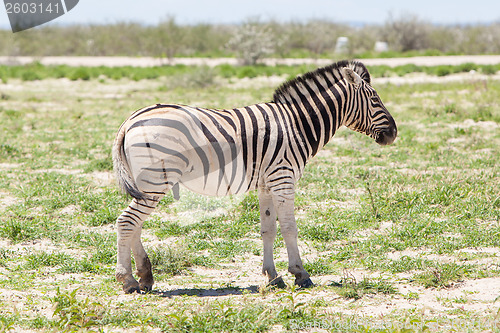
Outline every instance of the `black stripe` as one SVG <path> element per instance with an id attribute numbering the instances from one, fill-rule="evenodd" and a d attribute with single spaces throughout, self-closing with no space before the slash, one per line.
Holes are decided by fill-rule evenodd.
<path id="1" fill-rule="evenodd" d="M 300 164 L 295 152 L 295 149 L 299 149 L 299 153 L 302 155 L 304 164 L 305 164 L 305 156 L 303 151 L 302 146 L 297 144 L 297 139 L 294 135 L 293 139 L 290 134 L 294 132 L 290 123 L 291 122 L 289 114 L 284 109 L 281 104 L 276 104 L 279 112 L 278 113 L 283 121 L 285 128 L 285 132 L 287 128 L 289 133 L 287 137 L 288 139 L 288 149 L 292 154 L 296 163 L 294 164 L 298 167 Z M 286 157 L 287 150 L 286 148 L 284 154 Z M 291 162 L 290 165 L 293 165 Z M 298 134 L 301 135 L 301 133 Z"/>
<path id="2" fill-rule="evenodd" d="M 347 107 L 347 102 L 345 101 L 347 98 L 347 92 L 344 85 L 340 84 L 335 87 L 336 88 L 330 89 L 333 94 L 337 102 L 339 108 L 337 109 L 336 110 L 335 115 L 338 115 L 335 119 L 335 127 L 333 128 L 338 128 L 345 120 L 346 113 Z M 337 88 L 340 88 L 341 92 L 340 94 Z M 342 100 L 342 95 L 344 98 L 344 103 Z M 332 135 L 334 134 L 333 132 Z"/>
<path id="3" fill-rule="evenodd" d="M 293 112 L 293 114 L 297 114 L 298 122 L 296 123 L 298 128 L 297 128 L 300 133 L 300 128 L 298 127 L 298 123 L 302 124 L 303 130 L 304 130 L 304 134 L 303 138 L 305 139 L 304 142 L 308 143 L 307 147 L 308 155 L 314 155 L 314 147 L 310 141 L 314 141 L 313 133 L 312 129 L 309 125 L 306 115 L 308 112 L 306 105 L 305 106 L 301 100 L 298 101 L 293 98 L 295 106 L 296 112 Z M 308 149 L 311 148 L 311 151 Z"/>
<path id="4" fill-rule="evenodd" d="M 209 163 L 208 158 L 202 148 L 200 148 L 198 143 L 194 139 L 192 134 L 185 124 L 177 120 L 160 118 L 149 118 L 151 119 L 142 120 L 138 121 L 132 125 L 129 129 L 130 130 L 136 127 L 143 126 L 158 126 L 171 128 L 182 132 L 184 136 L 188 139 L 189 143 L 193 148 L 197 154 L 201 161 L 204 169 L 204 175 L 208 175 L 209 171 Z M 195 118 L 195 123 L 200 123 L 199 119 Z M 206 185 L 206 178 L 205 183 Z"/>
<path id="5" fill-rule="evenodd" d="M 163 173 L 172 172 L 180 174 L 182 174 L 182 172 L 180 169 L 174 168 L 143 168 L 143 170 L 155 172 L 159 172 Z"/>
<path id="6" fill-rule="evenodd" d="M 142 202 L 136 201 L 137 204 L 143 207 L 150 208 L 150 209 L 154 209 L 155 207 L 156 206 L 151 206 L 144 204 L 140 203 Z"/>
<path id="7" fill-rule="evenodd" d="M 148 191 L 143 191 L 144 193 L 149 194 L 165 195 L 165 192 Z"/>
<path id="8" fill-rule="evenodd" d="M 140 216 L 132 212 L 131 212 L 127 210 L 131 207 L 129 207 L 123 211 L 126 212 L 124 213 L 130 214 L 130 215 L 135 217 L 134 219 L 135 221 L 135 218 L 139 219 L 140 222 L 142 220 Z"/>
<path id="9" fill-rule="evenodd" d="M 173 107 L 173 105 L 161 104 L 156 104 L 156 105 L 141 109 L 138 110 L 131 115 L 130 120 L 132 120 L 137 117 L 143 114 L 156 109 L 160 108 Z"/>
<path id="10" fill-rule="evenodd" d="M 131 209 L 132 210 L 141 213 L 139 214 L 143 214 L 147 215 L 145 214 L 148 214 L 136 208 L 129 206 L 128 205 L 127 209 Z"/>
<path id="11" fill-rule="evenodd" d="M 285 109 L 283 104 L 276 104 L 283 114 L 285 114 L 288 120 L 289 128 L 289 132 L 288 139 L 290 148 L 293 145 L 298 148 L 300 154 L 304 165 L 305 164 L 309 155 L 309 147 L 305 144 L 306 140 L 303 133 L 298 126 L 298 121 L 297 114 L 293 110 L 289 109 L 289 111 Z M 296 127 L 295 129 L 292 127 L 292 122 Z M 293 116 L 293 122 L 291 117 Z"/>
<path id="12" fill-rule="evenodd" d="M 140 219 L 138 220 L 141 221 L 141 219 L 136 215 L 132 213 L 128 212 L 124 213 L 126 212 L 124 211 L 121 216 L 121 217 L 125 218 L 125 217 L 130 219 L 137 223 L 139 222 L 132 216 L 133 214 L 135 216 Z M 131 214 L 132 214 L 132 215 L 128 215 Z"/>
<path id="13" fill-rule="evenodd" d="M 269 114 L 267 112 L 261 105 L 258 104 L 254 106 L 262 113 L 260 114 L 262 114 L 265 127 L 264 137 L 262 143 L 262 150 L 260 154 L 260 160 L 258 164 L 258 176 L 260 173 L 260 169 L 261 171 L 263 161 L 264 161 L 266 154 L 267 151 L 269 147 L 271 131 Z M 276 144 L 281 146 L 282 144 L 282 139 L 278 138 Z M 260 132 L 258 138 L 260 139 Z M 269 163 L 266 168 L 266 170 L 269 165 Z"/>
<path id="14" fill-rule="evenodd" d="M 126 223 L 131 225 L 134 226 L 136 225 L 136 221 L 131 221 L 125 218 L 125 217 L 123 214 L 119 216 L 117 220 L 117 223 L 121 224 L 122 223 Z"/>
<path id="15" fill-rule="evenodd" d="M 224 155 L 219 142 L 206 126 L 202 123 L 200 123 L 200 125 L 205 136 L 210 143 L 214 152 L 216 153 L 218 162 L 219 164 L 219 169 L 218 167 L 219 174 L 218 187 L 220 187 L 220 185 L 224 176 L 224 172 L 223 168 L 225 164 L 225 160 Z M 204 189 L 206 185 L 207 184 L 205 184 Z"/>
<path id="16" fill-rule="evenodd" d="M 316 139 L 312 136 L 308 139 L 313 149 L 312 154 L 314 157 L 318 150 L 320 145 L 321 129 L 320 120 L 318 116 L 318 112 L 321 113 L 321 109 L 323 106 L 314 90 L 310 87 L 310 83 L 306 81 L 304 85 L 314 104 L 309 103 L 308 96 L 302 96 L 301 101 L 310 116 Z"/>
<path id="17" fill-rule="evenodd" d="M 175 156 L 181 159 L 188 165 L 189 161 L 188 160 L 184 155 L 179 152 L 162 146 L 155 143 L 151 143 L 145 142 L 147 143 L 136 143 L 131 146 L 134 147 L 140 147 L 144 148 L 144 147 L 153 149 L 161 152 L 167 154 Z"/>
<path id="18" fill-rule="evenodd" d="M 287 170 L 292 172 L 295 171 L 291 168 L 283 165 L 278 166 L 275 170 L 274 170 L 268 174 L 268 178 L 269 177 L 275 173 L 282 170 Z"/>
<path id="19" fill-rule="evenodd" d="M 268 168 L 273 164 L 279 153 L 280 152 L 283 145 L 283 130 L 277 114 L 276 113 L 273 105 L 266 103 L 266 104 L 273 114 L 276 126 L 278 132 L 276 138 L 277 139 L 276 144 L 274 151 L 274 152 L 268 165 L 265 170 L 267 172 Z"/>
<path id="20" fill-rule="evenodd" d="M 288 176 L 283 176 L 273 179 L 271 179 L 267 182 L 274 182 L 284 179 L 292 179 L 292 177 L 287 175 Z"/>
<path id="21" fill-rule="evenodd" d="M 317 97 L 317 103 L 320 103 L 319 111 L 324 125 L 324 139 L 323 146 L 327 144 L 331 137 L 330 132 L 335 122 L 335 114 L 334 116 L 335 107 L 333 102 L 330 96 L 327 91 L 323 86 L 316 77 L 312 79 L 314 83 L 317 87 L 326 104 L 325 106 Z M 329 119 L 332 118 L 332 121 Z"/>
<path id="22" fill-rule="evenodd" d="M 156 186 L 165 185 L 169 185 L 173 186 L 174 184 L 173 182 L 169 181 L 158 182 L 154 182 L 149 180 L 143 179 L 140 180 L 148 184 Z"/>
<path id="23" fill-rule="evenodd" d="M 230 187 L 233 183 L 236 175 L 237 159 L 237 155 L 236 144 L 233 136 L 229 135 L 222 125 L 210 114 L 205 110 L 198 108 L 198 110 L 207 116 L 212 122 L 214 126 L 224 138 L 228 144 L 230 148 L 231 154 L 231 160 L 227 163 L 232 163 L 232 173 L 231 178 L 228 184 L 228 187 L 226 193 L 228 195 Z M 218 189 L 221 187 L 222 178 L 219 179 Z M 236 132 L 234 123 L 232 125 Z M 225 162 L 223 158 L 224 166 L 227 164 Z M 222 170 L 223 175 L 225 170 Z M 222 155 L 223 157 L 223 150 Z M 219 145 L 220 147 L 220 142 Z"/>
<path id="24" fill-rule="evenodd" d="M 130 221 L 126 220 L 119 220 L 116 222 L 120 225 L 130 225 L 134 227 L 136 226 L 136 224 Z M 119 229 L 122 230 L 131 231 L 134 229 Z"/>
<path id="25" fill-rule="evenodd" d="M 258 126 L 256 118 L 253 109 L 248 106 L 244 108 L 247 110 L 248 114 L 251 119 L 252 130 L 251 131 L 252 149 L 253 149 L 252 153 L 252 157 L 250 161 L 248 161 L 252 163 L 251 168 L 251 177 L 247 188 L 247 192 L 250 189 L 255 175 L 256 167 L 257 156 L 258 134 L 259 136 L 258 130 Z M 248 164 L 246 166 L 250 167 Z"/>
<path id="26" fill-rule="evenodd" d="M 238 109 L 234 109 L 233 111 L 240 123 L 240 127 L 241 131 L 240 136 L 240 140 L 242 149 L 243 165 L 243 175 L 239 185 L 236 192 L 234 193 L 239 193 L 240 190 L 244 183 L 246 179 L 247 163 L 247 156 L 248 152 L 247 141 L 247 137 L 244 117 Z"/>
<path id="27" fill-rule="evenodd" d="M 229 112 L 231 111 L 223 110 L 216 110 L 210 109 L 196 108 L 197 110 L 206 114 L 209 112 L 210 112 L 215 115 L 222 118 L 233 128 L 236 133 L 237 129 L 237 128 L 234 122 L 233 117 L 222 114 L 222 112 L 228 113 L 229 115 L 233 115 Z"/>
<path id="28" fill-rule="evenodd" d="M 294 187 L 283 187 L 285 188 L 281 188 L 273 189 L 273 191 L 284 191 L 288 190 L 293 191 L 294 189 Z M 276 185 L 277 186 L 272 186 L 274 187 L 278 186 Z M 279 185 L 281 185 L 280 183 Z"/>
<path id="29" fill-rule="evenodd" d="M 295 184 L 292 182 L 282 182 L 277 184 L 271 185 L 269 185 L 269 187 L 270 189 L 276 187 L 286 184 L 293 185 Z"/>

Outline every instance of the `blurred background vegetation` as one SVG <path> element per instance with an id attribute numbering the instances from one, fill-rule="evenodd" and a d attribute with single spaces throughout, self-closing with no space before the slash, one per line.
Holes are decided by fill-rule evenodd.
<path id="1" fill-rule="evenodd" d="M 0 30 L 0 56 L 146 56 L 170 58 L 175 57 L 239 57 L 245 65 L 253 63 L 260 57 L 331 58 L 335 55 L 335 48 L 338 37 L 348 37 L 349 43 L 343 50 L 346 56 L 362 58 L 424 55 L 475 54 L 500 54 L 500 22 L 480 25 L 435 25 L 425 21 L 416 16 L 408 15 L 398 17 L 389 17 L 384 24 L 376 25 L 355 26 L 327 21 L 312 20 L 307 22 L 293 22 L 281 23 L 270 21 L 249 20 L 243 24 L 233 25 L 218 25 L 210 24 L 182 25 L 172 17 L 165 19 L 157 25 L 149 26 L 136 23 L 122 23 L 99 25 L 46 26 L 13 34 L 8 30 Z M 388 51 L 376 52 L 374 48 L 377 41 L 387 42 Z M 249 54 L 248 49 L 259 49 L 258 54 Z"/>

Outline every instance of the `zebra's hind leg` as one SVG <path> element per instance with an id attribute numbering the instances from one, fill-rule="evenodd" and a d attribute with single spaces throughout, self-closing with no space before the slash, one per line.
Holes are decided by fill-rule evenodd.
<path id="1" fill-rule="evenodd" d="M 147 292 L 151 291 L 153 286 L 154 282 L 152 271 L 152 266 L 149 258 L 143 247 L 141 240 L 141 234 L 142 228 L 140 228 L 136 234 L 133 241 L 132 246 L 132 252 L 135 260 L 136 266 L 136 273 L 139 278 L 139 289 Z M 145 201 L 138 201 L 139 210 L 143 211 L 150 210 L 144 218 L 146 218 L 154 209 L 163 196 L 163 195 L 160 196 L 156 195 L 154 199 Z"/>
<path id="2" fill-rule="evenodd" d="M 150 261 L 142 245 L 141 238 L 141 231 L 143 223 L 157 205 L 163 195 L 159 195 L 150 200 L 140 200 L 134 199 L 117 220 L 117 245 L 118 251 L 117 256 L 116 279 L 123 284 L 123 289 L 125 293 L 141 292 L 140 290 L 150 291 L 154 282 Z M 132 274 L 131 259 L 131 249 L 136 263 L 137 273 L 140 279 L 140 283 L 136 281 Z"/>
<path id="3" fill-rule="evenodd" d="M 259 192 L 260 222 L 261 220 L 261 234 L 263 241 L 263 250 L 264 252 L 262 273 L 268 277 L 269 281 L 269 285 L 274 285 L 284 289 L 285 285 L 281 276 L 278 276 L 273 259 L 273 246 L 277 231 L 276 220 L 276 211 L 269 191 L 261 188 Z"/>

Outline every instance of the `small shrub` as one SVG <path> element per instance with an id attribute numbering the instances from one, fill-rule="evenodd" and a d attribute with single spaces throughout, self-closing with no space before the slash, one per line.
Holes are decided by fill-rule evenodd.
<path id="1" fill-rule="evenodd" d="M 243 67 L 237 71 L 237 77 L 240 78 L 253 78 L 257 76 L 257 72 L 255 68 L 251 66 L 245 66 Z"/>
<path id="2" fill-rule="evenodd" d="M 220 65 L 215 68 L 217 71 L 219 76 L 223 77 L 224 78 L 230 78 L 236 76 L 236 71 L 234 66 L 227 64 L 222 64 L 224 65 Z"/>
<path id="3" fill-rule="evenodd" d="M 331 285 L 337 288 L 339 294 L 345 298 L 349 298 L 358 299 L 362 297 L 366 294 L 375 294 L 379 293 L 386 294 L 392 294 L 396 293 L 396 289 L 390 284 L 386 281 L 383 280 L 373 281 L 365 277 L 362 281 L 358 282 L 357 283 L 356 279 L 352 276 L 346 273 L 339 283 L 335 282 Z"/>
<path id="4" fill-rule="evenodd" d="M 455 67 L 455 72 L 469 72 L 473 70 L 477 70 L 479 66 L 473 63 L 463 63 L 465 64 L 461 64 Z"/>
<path id="5" fill-rule="evenodd" d="M 452 70 L 451 70 L 450 66 L 443 65 L 441 66 L 437 66 L 435 71 L 436 75 L 441 77 L 442 76 L 446 76 L 450 74 L 451 74 Z"/>
<path id="6" fill-rule="evenodd" d="M 269 29 L 262 25 L 254 23 L 248 23 L 241 26 L 232 37 L 227 44 L 227 48 L 234 50 L 238 53 L 238 57 L 243 65 L 255 65 L 258 60 L 274 52 L 277 42 Z"/>
<path id="7" fill-rule="evenodd" d="M 452 263 L 448 264 L 440 264 L 433 266 L 428 267 L 426 271 L 415 276 L 415 280 L 424 286 L 425 288 L 436 287 L 438 288 L 447 287 L 453 282 L 460 281 L 471 273 L 471 267 L 467 265 L 462 265 Z"/>
<path id="8" fill-rule="evenodd" d="M 482 73 L 488 75 L 493 75 L 497 73 L 498 71 L 498 67 L 494 65 L 483 65 L 481 68 Z"/>
<path id="9" fill-rule="evenodd" d="M 18 157 L 21 155 L 21 151 L 18 148 L 8 144 L 0 144 L 0 157 L 3 157 L 11 159 L 14 157 Z"/>
<path id="10" fill-rule="evenodd" d="M 457 107 L 455 103 L 453 103 L 445 105 L 444 109 L 445 113 L 450 114 L 456 114 L 457 112 Z"/>
<path id="11" fill-rule="evenodd" d="M 147 250 L 154 272 L 158 274 L 177 275 L 182 274 L 185 270 L 193 265 L 191 258 L 188 251 L 183 247 L 179 248 L 170 247 L 162 248 L 158 247 L 154 247 Z"/>
<path id="12" fill-rule="evenodd" d="M 292 318 L 297 316 L 301 314 L 302 310 L 301 308 L 307 304 L 304 302 L 300 302 L 299 299 L 301 295 L 310 295 L 309 291 L 302 289 L 296 285 L 288 285 L 287 289 L 281 290 L 276 293 L 277 296 L 281 296 L 278 300 L 286 304 L 280 312 L 279 314 L 287 318 Z"/>
<path id="13" fill-rule="evenodd" d="M 80 67 L 75 70 L 75 71 L 71 73 L 69 78 L 74 81 L 79 80 L 89 80 L 91 77 L 89 72 L 87 68 L 85 67 Z"/>
<path id="14" fill-rule="evenodd" d="M 50 301 L 56 306 L 52 316 L 58 318 L 55 323 L 58 328 L 64 332 L 74 332 L 83 330 L 87 331 L 92 328 L 99 326 L 98 321 L 102 316 L 104 312 L 101 304 L 97 302 L 91 302 L 88 297 L 82 301 L 78 300 L 76 296 L 78 289 L 76 289 L 71 292 L 61 292 L 58 286 L 56 295 Z"/>
<path id="15" fill-rule="evenodd" d="M 0 228 L 0 237 L 6 238 L 14 242 L 21 242 L 27 240 L 31 240 L 39 238 L 39 233 L 35 223 L 29 219 L 9 218 L 3 224 Z"/>
<path id="16" fill-rule="evenodd" d="M 21 78 L 24 81 L 31 81 L 40 80 L 43 78 L 37 72 L 28 70 L 22 73 Z"/>

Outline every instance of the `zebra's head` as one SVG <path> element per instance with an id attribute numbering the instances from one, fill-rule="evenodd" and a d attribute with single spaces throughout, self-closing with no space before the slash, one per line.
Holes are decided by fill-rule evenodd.
<path id="1" fill-rule="evenodd" d="M 370 76 L 365 66 L 357 62 L 353 62 L 350 67 L 343 67 L 340 71 L 347 84 L 349 91 L 353 94 L 352 97 L 351 109 L 344 123 L 347 127 L 355 131 L 363 133 L 374 139 L 379 145 L 385 145 L 392 144 L 397 136 L 397 127 L 393 118 L 384 105 L 375 89 L 370 85 Z"/>

